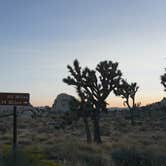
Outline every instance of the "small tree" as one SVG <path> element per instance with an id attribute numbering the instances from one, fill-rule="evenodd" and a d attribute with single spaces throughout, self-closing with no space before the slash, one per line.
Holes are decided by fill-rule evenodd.
<path id="1" fill-rule="evenodd" d="M 165 92 L 166 90 L 166 74 L 165 72 L 162 76 L 161 74 L 161 83 L 164 87 Z M 165 71 L 166 73 L 166 69 L 165 67 Z"/>
<path id="2" fill-rule="evenodd" d="M 94 142 L 99 143 L 101 143 L 100 131 L 100 127 L 99 123 L 100 119 L 100 112 L 106 110 L 106 103 L 105 101 L 109 94 L 116 88 L 119 83 L 122 74 L 120 70 L 118 70 L 118 63 L 114 63 L 111 61 L 103 61 L 98 64 L 96 68 L 96 70 L 91 70 L 87 67 L 83 69 L 80 67 L 79 63 L 76 59 L 73 64 L 73 67 L 69 66 L 70 65 L 67 66 L 71 75 L 64 79 L 62 80 L 69 85 L 72 85 L 76 87 L 79 96 L 82 97 L 81 95 L 84 95 L 85 100 L 93 109 L 91 112 L 91 116 L 93 121 L 94 127 Z"/>
<path id="3" fill-rule="evenodd" d="M 129 84 L 126 80 L 122 79 L 121 82 L 118 87 L 115 91 L 115 93 L 117 96 L 121 96 L 125 101 L 124 100 L 124 105 L 128 105 L 127 106 L 129 109 L 131 116 L 131 124 L 134 125 L 134 111 L 136 107 L 135 98 L 136 92 L 138 91 L 139 87 L 138 88 L 137 83 L 133 83 Z M 131 103 L 130 101 L 131 98 Z"/>

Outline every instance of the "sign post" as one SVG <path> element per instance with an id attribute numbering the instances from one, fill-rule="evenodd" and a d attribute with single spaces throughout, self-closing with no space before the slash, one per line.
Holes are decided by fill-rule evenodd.
<path id="1" fill-rule="evenodd" d="M 15 152 L 17 145 L 17 106 L 27 106 L 29 105 L 30 95 L 27 93 L 0 93 L 0 105 L 12 105 L 13 107 L 13 115 L 12 113 L 13 117 L 13 149 Z"/>
<path id="2" fill-rule="evenodd" d="M 13 108 L 13 149 L 15 152 L 17 145 L 17 108 L 15 105 Z"/>

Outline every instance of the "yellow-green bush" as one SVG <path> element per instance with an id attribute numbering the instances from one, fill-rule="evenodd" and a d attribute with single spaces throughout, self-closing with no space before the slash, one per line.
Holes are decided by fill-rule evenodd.
<path id="1" fill-rule="evenodd" d="M 7 145 L 3 145 L 2 148 L 2 153 L 0 157 L 0 166 L 60 166 L 59 164 L 52 161 L 46 160 L 45 154 L 44 156 L 41 152 L 42 151 L 37 151 L 38 149 L 33 149 L 25 151 L 26 150 L 21 150 L 19 149 L 15 151 L 15 152 L 11 150 L 11 147 Z M 32 151 L 35 150 L 37 150 L 36 151 Z"/>

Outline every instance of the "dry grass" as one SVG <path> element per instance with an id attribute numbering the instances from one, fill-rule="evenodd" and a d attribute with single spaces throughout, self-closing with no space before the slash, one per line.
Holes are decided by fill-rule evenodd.
<path id="1" fill-rule="evenodd" d="M 101 121 L 101 132 L 103 141 L 103 145 L 94 145 L 96 144 L 88 145 L 86 144 L 84 128 L 83 122 L 80 119 L 76 124 L 57 129 L 53 126 L 49 126 L 47 122 L 58 121 L 60 117 L 56 117 L 56 115 L 52 115 L 45 117 L 40 117 L 36 119 L 29 119 L 19 117 L 18 124 L 18 139 L 19 147 L 27 149 L 30 148 L 39 147 L 49 160 L 57 162 L 62 166 L 69 165 L 76 166 L 92 165 L 99 166 L 112 166 L 112 161 L 111 154 L 114 150 L 119 149 L 134 149 L 158 155 L 162 155 L 166 153 L 166 121 L 162 120 L 161 121 L 161 117 L 166 115 L 163 111 L 159 116 L 155 111 L 154 116 L 150 117 L 150 118 L 142 114 L 139 118 L 136 119 L 137 122 L 135 126 L 131 126 L 129 120 L 125 118 L 125 113 L 123 113 L 123 116 L 112 113 L 107 114 L 102 116 Z M 6 118 L 0 122 L 1 127 L 0 130 L 0 144 L 11 144 L 12 140 L 12 118 Z"/>

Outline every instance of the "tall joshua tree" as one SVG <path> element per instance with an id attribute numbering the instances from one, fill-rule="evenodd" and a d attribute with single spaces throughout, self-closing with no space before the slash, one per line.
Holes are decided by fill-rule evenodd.
<path id="1" fill-rule="evenodd" d="M 85 126 L 86 135 L 87 139 L 87 143 L 91 143 L 92 142 L 92 138 L 89 126 L 89 121 L 90 113 L 91 105 L 87 100 L 85 94 L 81 91 L 81 87 L 78 86 L 76 89 L 77 89 L 77 92 L 81 100 L 80 105 L 80 109 L 79 107 L 80 113 L 80 115 L 83 119 Z"/>
<path id="2" fill-rule="evenodd" d="M 92 107 L 91 116 L 93 121 L 94 129 L 94 142 L 99 143 L 101 143 L 100 130 L 100 124 L 99 126 L 100 118 L 100 112 L 104 111 L 106 108 L 106 101 L 105 101 L 109 94 L 116 88 L 119 83 L 122 74 L 120 70 L 118 70 L 118 63 L 114 63 L 111 61 L 103 61 L 98 64 L 95 70 L 90 70 L 90 69 L 86 67 L 87 68 L 82 69 L 77 60 L 75 60 L 72 68 L 69 64 L 67 67 L 68 68 L 71 75 L 64 79 L 62 80 L 69 85 L 72 85 L 76 87 L 77 91 L 82 93 L 78 93 L 81 99 L 81 94 L 84 94 L 85 102 L 88 102 Z"/>
<path id="3" fill-rule="evenodd" d="M 129 84 L 126 80 L 122 79 L 120 84 L 119 85 L 117 89 L 115 89 L 115 93 L 117 96 L 121 96 L 125 101 L 124 100 L 124 105 L 127 105 L 128 109 L 129 108 L 131 116 L 131 124 L 134 125 L 134 114 L 133 114 L 136 107 L 135 98 L 136 92 L 137 92 L 139 88 L 137 84 L 138 83 L 133 83 Z M 131 103 L 130 101 L 131 98 Z"/>
<path id="4" fill-rule="evenodd" d="M 166 90 L 166 74 L 165 72 L 162 76 L 161 74 L 161 83 L 164 87 L 165 92 Z M 166 69 L 165 67 L 165 71 L 166 73 Z"/>

